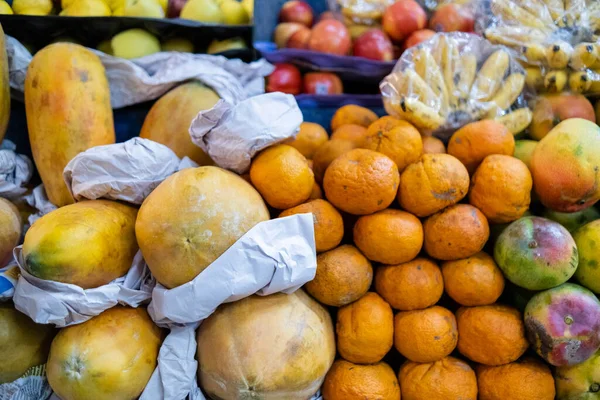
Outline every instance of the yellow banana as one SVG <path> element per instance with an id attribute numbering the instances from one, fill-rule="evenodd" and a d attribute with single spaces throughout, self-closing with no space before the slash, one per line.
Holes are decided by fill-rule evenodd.
<path id="1" fill-rule="evenodd" d="M 586 13 L 586 0 L 564 0 L 565 8 L 565 14 L 566 22 L 567 26 L 573 26 L 578 24 L 581 20 L 580 18 L 584 17 Z"/>
<path id="2" fill-rule="evenodd" d="M 547 36 L 538 29 L 527 27 L 505 26 L 495 26 L 497 27 L 488 28 L 484 33 L 485 37 L 492 42 L 517 48 L 524 43 L 538 43 L 544 41 Z"/>
<path id="3" fill-rule="evenodd" d="M 464 54 L 460 57 L 459 70 L 459 77 L 458 82 L 456 86 L 458 92 L 461 99 L 467 99 L 469 96 L 472 87 L 476 77 L 477 67 L 477 57 L 473 54 Z"/>
<path id="4" fill-rule="evenodd" d="M 415 71 L 430 87 L 434 93 L 441 101 L 440 114 L 445 115 L 449 112 L 448 94 L 447 91 L 440 68 L 429 51 L 424 49 L 417 49 L 413 54 L 413 59 L 415 67 Z"/>
<path id="5" fill-rule="evenodd" d="M 508 21 L 514 21 L 526 26 L 539 29 L 546 31 L 550 30 L 548 26 L 542 22 L 539 18 L 520 7 L 517 3 L 507 0 L 491 0 L 490 5 L 493 13 L 502 17 Z"/>
<path id="6" fill-rule="evenodd" d="M 565 12 L 563 0 L 543 0 L 553 20 L 556 22 L 563 18 Z"/>
<path id="7" fill-rule="evenodd" d="M 456 109 L 458 102 L 458 97 L 456 93 L 454 79 L 454 64 L 459 61 L 458 45 L 455 40 L 444 35 L 439 37 L 438 48 L 439 65 L 442 71 L 443 79 L 445 83 L 448 96 L 449 105 L 452 109 Z"/>
<path id="8" fill-rule="evenodd" d="M 588 75 L 588 71 L 572 71 L 569 76 L 569 86 L 572 92 L 581 93 L 587 92 L 590 88 L 592 83 L 590 78 Z"/>
<path id="9" fill-rule="evenodd" d="M 568 43 L 563 41 L 559 41 L 555 43 L 548 46 L 546 50 L 547 63 L 551 69 L 562 69 L 566 68 L 570 60 L 573 50 L 572 46 Z"/>
<path id="10" fill-rule="evenodd" d="M 403 98 L 400 103 L 400 107 L 402 111 L 402 116 L 420 128 L 435 130 L 442 126 L 445 122 L 445 119 L 437 112 L 432 108 L 415 99 L 407 98 Z"/>
<path id="11" fill-rule="evenodd" d="M 533 65 L 539 65 L 543 63 L 546 59 L 546 48 L 541 44 L 534 42 L 527 44 L 522 46 L 521 50 L 524 57 L 527 61 L 528 64 Z"/>
<path id="12" fill-rule="evenodd" d="M 490 103 L 490 110 L 487 115 L 487 118 L 492 119 L 502 114 L 502 112 L 510 107 L 516 100 L 523 90 L 525 82 L 525 76 L 521 73 L 513 73 L 506 79 L 502 86 L 491 100 Z"/>
<path id="13" fill-rule="evenodd" d="M 600 2 L 594 2 L 588 7 L 589 19 L 589 26 L 591 31 L 594 32 L 600 30 Z"/>
<path id="14" fill-rule="evenodd" d="M 526 83 L 528 87 L 533 89 L 538 90 L 544 87 L 544 77 L 540 68 L 538 67 L 529 67 L 525 69 L 526 75 Z"/>
<path id="15" fill-rule="evenodd" d="M 406 69 L 403 75 L 402 96 L 414 98 L 438 111 L 440 107 L 440 99 L 435 94 L 429 86 L 417 73 L 410 69 Z"/>
<path id="16" fill-rule="evenodd" d="M 554 25 L 554 21 L 548 9 L 542 0 L 526 0 L 524 1 L 519 1 L 519 4 L 524 10 L 537 17 L 547 26 L 551 26 Z"/>
<path id="17" fill-rule="evenodd" d="M 508 130 L 514 135 L 515 135 L 525 130 L 530 124 L 532 120 L 532 112 L 527 108 L 522 108 L 517 110 L 516 110 L 495 119 L 497 121 L 505 125 Z"/>
<path id="18" fill-rule="evenodd" d="M 570 63 L 571 68 L 579 70 L 586 69 L 592 67 L 598 60 L 600 56 L 597 48 L 594 43 L 580 43 L 574 48 Z"/>
<path id="19" fill-rule="evenodd" d="M 566 85 L 568 77 L 566 70 L 554 70 L 548 72 L 544 78 L 544 86 L 546 90 L 551 93 L 558 93 L 563 91 Z"/>
<path id="20" fill-rule="evenodd" d="M 472 87 L 470 95 L 471 99 L 480 102 L 484 102 L 493 97 L 502 83 L 505 74 L 509 66 L 509 56 L 507 52 L 503 50 L 497 50 L 489 56 L 482 66 Z"/>
<path id="21" fill-rule="evenodd" d="M 591 82 L 591 84 L 588 90 L 588 92 L 595 94 L 599 94 L 600 92 L 600 69 L 589 70 L 588 78 L 590 78 Z"/>

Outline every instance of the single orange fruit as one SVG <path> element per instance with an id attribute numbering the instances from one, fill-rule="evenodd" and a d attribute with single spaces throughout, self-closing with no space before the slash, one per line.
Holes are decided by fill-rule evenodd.
<path id="1" fill-rule="evenodd" d="M 364 143 L 367 135 L 367 129 L 363 126 L 355 124 L 346 124 L 339 127 L 332 133 L 331 138 L 333 140 L 335 139 L 348 140 L 354 143 L 357 147 L 361 147 Z"/>
<path id="2" fill-rule="evenodd" d="M 323 194 L 321 189 L 319 185 L 315 182 L 313 186 L 313 187 L 309 200 L 321 199 L 323 198 Z"/>
<path id="3" fill-rule="evenodd" d="M 314 279 L 306 283 L 304 287 L 308 293 L 320 302 L 330 306 L 341 307 L 357 300 L 367 293 L 372 283 L 373 271 L 371 264 L 358 249 L 351 245 L 342 245 L 334 249 L 317 255 L 317 271 Z"/>
<path id="4" fill-rule="evenodd" d="M 459 333 L 458 349 L 465 357 L 482 364 L 494 366 L 506 364 L 517 360 L 527 349 L 529 345 L 526 339 L 522 314 L 517 309 L 504 305 L 494 304 L 485 306 L 469 307 L 461 307 L 456 314 Z"/>
<path id="5" fill-rule="evenodd" d="M 398 264 L 410 261 L 418 255 L 423 245 L 423 229 L 420 220 L 413 215 L 404 211 L 391 209 L 387 209 L 368 215 L 361 216 L 354 225 L 353 233 L 354 243 L 370 260 L 386 264 Z"/>
<path id="6" fill-rule="evenodd" d="M 440 212 L 428 217 L 423 225 L 424 231 L 424 247 L 427 253 L 432 257 L 441 260 L 454 260 L 469 257 L 481 251 L 489 237 L 489 226 L 486 218 L 476 207 L 465 204 L 456 204 L 445 209 Z"/>
<path id="7" fill-rule="evenodd" d="M 417 363 L 408 361 L 401 366 L 399 373 L 399 381 L 401 388 L 402 400 L 477 400 L 478 387 L 475 373 L 467 363 L 453 357 L 447 357 L 432 363 Z"/>
<path id="8" fill-rule="evenodd" d="M 338 157 L 357 147 L 357 146 L 353 141 L 338 139 L 332 139 L 319 148 L 313 156 L 313 169 L 316 181 L 322 183 L 325 172 L 330 164 Z"/>
<path id="9" fill-rule="evenodd" d="M 411 361 L 424 363 L 437 361 L 449 355 L 456 347 L 458 339 L 458 333 L 456 321 L 454 314 L 445 308 L 438 306 L 434 306 L 423 310 L 405 311 L 397 313 L 394 319 L 394 346 L 400 353 Z"/>
<path id="10" fill-rule="evenodd" d="M 502 154 L 512 156 L 515 148 L 515 142 L 514 137 L 510 131 L 502 124 L 496 121 L 487 119 L 467 124 L 455 132 L 450 139 L 448 145 L 447 152 L 460 160 L 471 174 L 475 171 L 478 166 L 488 155 L 497 154 Z"/>
<path id="11" fill-rule="evenodd" d="M 388 207 L 393 201 L 397 192 L 399 181 L 399 173 L 396 165 L 389 157 L 371 150 L 363 149 L 354 149 L 338 157 L 330 164 L 325 173 L 323 185 L 327 199 L 338 208 L 346 212 L 357 215 L 370 214 Z"/>
<path id="12" fill-rule="evenodd" d="M 483 160 L 473 176 L 469 196 L 469 202 L 481 210 L 490 222 L 501 224 L 511 222 L 521 217 L 529 208 L 531 198 L 530 194 L 533 184 L 531 174 L 525 163 L 514 157 L 503 155 L 490 155 Z"/>
<path id="13" fill-rule="evenodd" d="M 435 137 L 431 136 L 423 136 L 422 138 L 423 146 L 423 150 L 424 154 L 442 154 L 446 153 L 446 149 L 444 143 L 439 139 Z"/>
<path id="14" fill-rule="evenodd" d="M 493 303 L 499 298 L 503 291 L 505 286 L 505 281 L 502 273 L 491 256 L 484 252 L 480 252 L 472 256 L 459 260 L 443 262 L 442 267 L 442 271 L 445 289 L 449 296 L 458 303 L 464 306 L 473 306 L 488 305 Z"/>
<path id="15" fill-rule="evenodd" d="M 362 147 L 368 149 L 376 151 L 386 155 L 392 159 L 397 166 L 400 173 L 410 164 L 417 161 L 423 153 L 423 146 L 421 136 L 418 130 L 408 122 L 387 116 L 382 118 L 374 123 L 368 128 L 367 137 Z M 396 121 L 380 123 L 380 120 L 387 119 Z"/>
<path id="16" fill-rule="evenodd" d="M 322 394 L 324 399 L 329 400 L 362 400 L 366 399 L 389 400 L 400 400 L 400 388 L 395 374 L 391 367 L 387 364 L 383 362 L 369 365 L 364 365 L 354 364 L 344 360 L 340 359 L 335 361 L 326 376 L 322 388 Z"/>
<path id="17" fill-rule="evenodd" d="M 358 300 L 338 309 L 336 329 L 338 353 L 346 360 L 356 363 L 369 364 L 379 362 L 389 351 L 393 345 L 394 335 L 394 318 L 391 306 L 377 294 L 373 292 L 368 292 Z"/>
<path id="18" fill-rule="evenodd" d="M 313 189 L 314 182 L 314 175 L 308 165 L 305 157 L 296 149 L 287 145 L 275 145 L 264 150 L 253 160 L 250 169 L 251 182 L 270 206 L 279 209 L 286 209 L 301 204 L 308 199 Z"/>
<path id="19" fill-rule="evenodd" d="M 278 217 L 284 217 L 296 214 L 309 213 L 313 214 L 315 242 L 317 252 L 321 252 L 329 250 L 337 246 L 342 240 L 344 233 L 344 226 L 342 217 L 338 211 L 328 202 L 324 200 L 316 199 L 302 204 L 284 211 Z"/>
<path id="20" fill-rule="evenodd" d="M 331 130 L 333 131 L 337 130 L 340 126 L 348 124 L 354 124 L 362 126 L 366 128 L 378 118 L 374 112 L 366 108 L 355 105 L 345 105 L 338 109 L 333 116 L 331 122 Z"/>
<path id="21" fill-rule="evenodd" d="M 329 137 L 325 129 L 319 124 L 308 122 L 304 122 L 300 124 L 300 129 L 296 137 L 291 141 L 285 143 L 295 148 L 303 155 L 310 160 L 318 148 L 328 141 Z"/>
<path id="22" fill-rule="evenodd" d="M 443 294 L 444 286 L 442 274 L 436 263 L 429 259 L 420 257 L 408 262 L 402 264 L 382 266 L 378 267 L 375 274 L 375 286 L 377 293 L 381 295 L 394 309 L 405 311 L 424 309 L 437 303 Z"/>
<path id="23" fill-rule="evenodd" d="M 492 366 L 480 365 L 476 368 L 479 391 L 479 400 L 505 400 L 509 399 L 528 400 L 554 400 L 555 396 L 555 385 L 553 376 L 548 366 L 542 362 L 532 357 L 527 357 L 520 361 L 499 366 Z"/>
<path id="24" fill-rule="evenodd" d="M 398 194 L 398 200 L 402 208 L 420 217 L 430 216 L 446 207 L 457 203 L 467 195 L 469 188 L 469 174 L 463 164 L 453 156 L 445 154 L 424 154 L 419 161 L 410 165 L 402 172 Z"/>

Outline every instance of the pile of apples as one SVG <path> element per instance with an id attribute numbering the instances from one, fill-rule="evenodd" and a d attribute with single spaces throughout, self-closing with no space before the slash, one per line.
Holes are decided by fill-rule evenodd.
<path id="1" fill-rule="evenodd" d="M 275 30 L 274 39 L 278 48 L 286 48 L 305 49 L 337 55 L 351 55 L 379 61 L 390 61 L 398 58 L 403 50 L 416 45 L 428 39 L 437 32 L 448 32 L 453 31 L 472 32 L 474 27 L 474 19 L 469 9 L 462 5 L 451 3 L 440 6 L 428 21 L 426 11 L 414 0 L 398 0 L 387 8 L 383 15 L 381 27 L 375 27 L 352 31 L 331 12 L 324 12 L 313 26 L 314 14 L 310 5 L 301 0 L 290 0 L 282 6 L 279 17 L 280 21 Z"/>
<path id="2" fill-rule="evenodd" d="M 303 76 L 298 68 L 291 64 L 285 63 L 275 64 L 275 70 L 267 77 L 266 92 L 281 92 L 294 95 L 302 94 L 331 95 L 342 94 L 344 90 L 342 81 L 336 74 L 329 72 L 308 72 Z"/>

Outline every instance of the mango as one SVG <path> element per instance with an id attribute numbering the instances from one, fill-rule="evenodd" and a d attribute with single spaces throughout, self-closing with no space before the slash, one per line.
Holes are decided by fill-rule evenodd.
<path id="1" fill-rule="evenodd" d="M 557 400 L 597 400 L 600 396 L 600 351 L 598 351 L 591 357 L 582 363 L 571 366 L 557 367 L 554 375 L 556 387 Z"/>
<path id="2" fill-rule="evenodd" d="M 334 360 L 336 352 L 334 333 L 331 318 L 326 309 L 300 289 L 289 295 L 280 293 L 262 297 L 254 295 L 238 301 L 222 305 L 207 319 L 200 326 L 197 333 L 198 348 L 197 352 L 199 384 L 211 398 L 226 400 L 254 399 L 275 400 L 306 400 L 317 392 Z"/>
<path id="3" fill-rule="evenodd" d="M 9 73 L 8 59 L 7 57 L 4 33 L 0 24 L 0 99 L 0 143 L 3 141 L 8 125 L 10 114 L 10 104 L 11 100 L 10 96 Z"/>
<path id="4" fill-rule="evenodd" d="M 30 368 L 45 364 L 47 360 L 51 342 L 56 332 L 53 326 L 36 324 L 29 317 L 15 309 L 12 302 L 0 303 L 0 355 L 0 384 L 11 382 L 20 377 Z"/>
<path id="5" fill-rule="evenodd" d="M 96 146 L 114 143 L 115 138 L 109 88 L 104 68 L 97 55 L 82 46 L 70 43 L 57 43 L 48 46 L 36 53 L 27 70 L 25 82 L 25 103 L 30 142 L 34 160 L 49 199 L 55 205 L 61 207 L 74 201 L 63 179 L 63 171 L 68 162 L 79 153 Z"/>
<path id="6" fill-rule="evenodd" d="M 135 309 L 121 306 L 116 306 L 83 323 L 63 328 L 57 335 L 51 345 L 47 366 L 47 375 L 50 386 L 62 400 L 129 400 L 138 398 L 151 376 L 157 364 L 158 353 L 163 337 L 161 329 L 155 325 L 144 308 Z"/>
<path id="7" fill-rule="evenodd" d="M 140 137 L 152 140 L 168 147 L 180 158 L 187 156 L 200 165 L 210 165 L 214 164 L 208 155 L 191 141 L 189 130 L 190 124 L 200 111 L 212 108 L 219 100 L 219 96 L 211 89 L 196 81 L 191 81 L 173 89 L 161 97 L 152 107 L 146 117 L 140 133 Z"/>
<path id="8" fill-rule="evenodd" d="M 192 280 L 222 254 L 242 236 L 258 223 L 271 219 L 268 210 L 259 193 L 239 175 L 211 165 L 197 168 L 188 168 L 175 173 L 162 182 L 144 201 L 139 212 L 135 229 L 138 242 L 144 258 L 157 281 L 168 288 L 174 288 Z"/>
<path id="9" fill-rule="evenodd" d="M 21 237 L 23 225 L 19 209 L 9 201 L 3 198 L 0 198 L 0 268 L 6 265 L 12 257 L 13 248 L 18 245 Z"/>
<path id="10" fill-rule="evenodd" d="M 26 233 L 23 246 L 23 257 L 27 271 L 38 278 L 77 285 L 85 289 L 97 287 L 106 284 L 123 275 L 129 270 L 138 248 L 134 231 L 137 209 L 120 203 L 106 200 L 90 200 L 62 207 L 45 215 L 36 221 Z"/>
<path id="11" fill-rule="evenodd" d="M 583 210 L 571 213 L 563 213 L 554 211 L 546 208 L 543 213 L 544 217 L 557 222 L 564 226 L 569 232 L 573 233 L 586 224 L 595 220 L 600 219 L 600 211 L 592 206 Z"/>
<path id="12" fill-rule="evenodd" d="M 579 283 L 594 292 L 600 295 L 600 220 L 597 219 L 583 226 L 574 233 L 574 238 L 578 248 L 580 258 L 579 267 L 575 273 L 575 277 Z"/>

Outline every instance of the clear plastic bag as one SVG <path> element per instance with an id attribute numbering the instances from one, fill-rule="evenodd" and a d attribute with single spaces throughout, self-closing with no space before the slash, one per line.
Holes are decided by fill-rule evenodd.
<path id="1" fill-rule="evenodd" d="M 328 0 L 329 9 L 336 15 L 341 15 L 345 24 L 349 26 L 357 25 L 376 26 L 381 25 L 381 19 L 386 8 L 395 2 L 395 0 Z"/>
<path id="2" fill-rule="evenodd" d="M 429 40 L 408 50 L 401 56 L 392 73 L 381 82 L 380 87 L 386 111 L 391 115 L 407 120 L 423 131 L 427 131 L 442 137 L 448 137 L 457 129 L 470 122 L 485 119 L 495 119 L 503 123 L 515 134 L 524 130 L 531 121 L 531 113 L 527 106 L 524 90 L 525 84 L 524 70 L 506 47 L 494 45 L 477 35 L 453 32 L 437 34 Z"/>
<path id="3" fill-rule="evenodd" d="M 600 94 L 600 0 L 490 0 L 478 3 L 476 30 L 493 43 L 505 45 L 512 49 L 519 60 L 524 66 L 527 74 L 527 85 L 540 92 L 555 93 L 569 91 L 588 95 Z"/>

